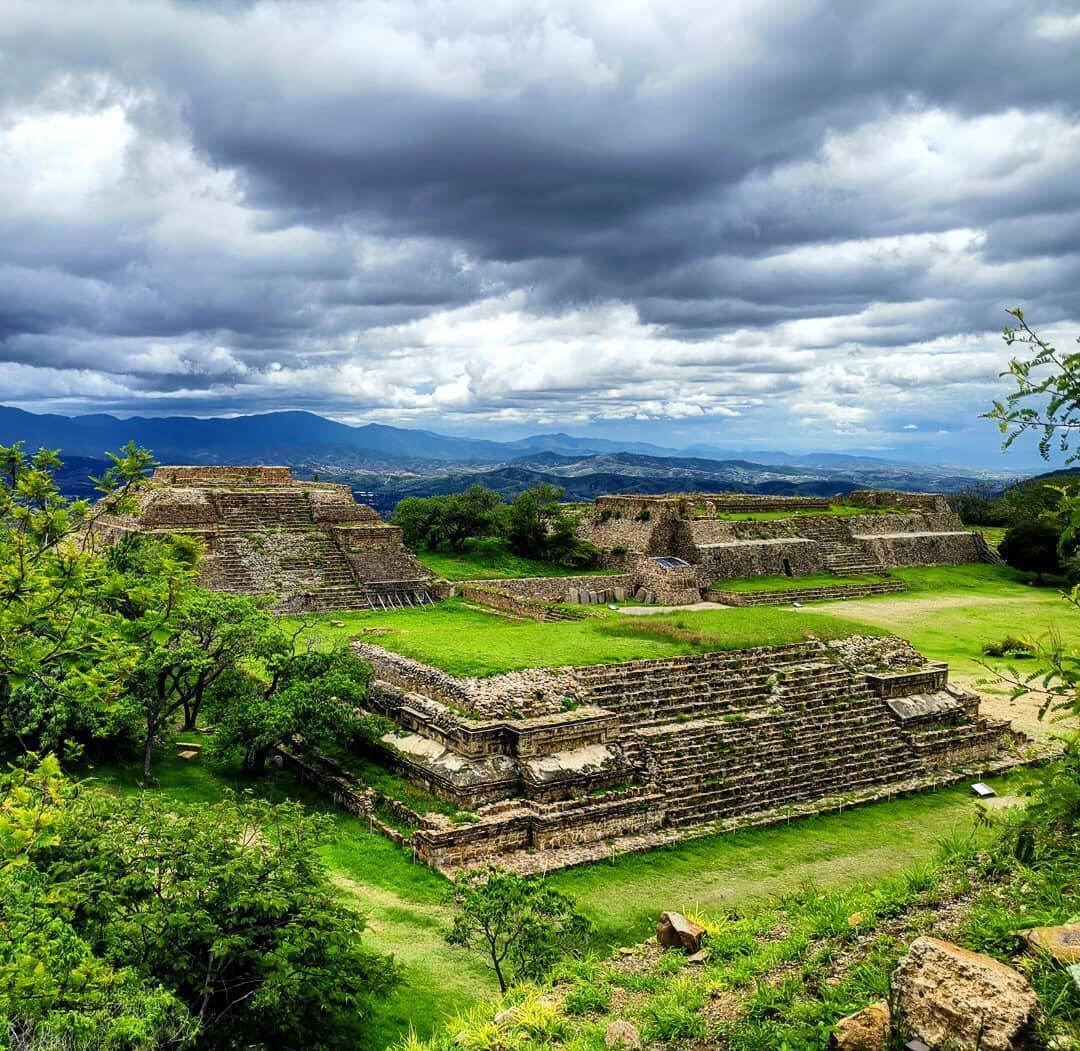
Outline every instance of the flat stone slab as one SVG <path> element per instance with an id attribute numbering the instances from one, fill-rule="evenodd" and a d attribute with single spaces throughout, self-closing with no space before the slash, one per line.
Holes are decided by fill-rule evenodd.
<path id="1" fill-rule="evenodd" d="M 1080 964 L 1080 924 L 1067 924 L 1065 925 L 1034 928 L 1024 932 L 1025 941 L 1030 949 L 1042 951 L 1050 955 L 1055 959 L 1066 964 Z"/>
<path id="2" fill-rule="evenodd" d="M 188 749 L 178 752 L 178 758 L 185 761 L 191 761 L 199 758 L 199 751 Z"/>

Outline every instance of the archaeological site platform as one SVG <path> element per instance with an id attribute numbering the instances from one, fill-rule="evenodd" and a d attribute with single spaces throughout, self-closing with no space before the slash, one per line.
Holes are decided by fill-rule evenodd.
<path id="1" fill-rule="evenodd" d="M 385 720 L 386 731 L 364 753 L 450 806 L 422 812 L 366 789 L 340 765 L 293 749 L 285 759 L 304 777 L 411 849 L 431 866 L 448 873 L 489 862 L 521 871 L 542 871 L 690 838 L 877 800 L 1016 765 L 1023 740 L 1011 734 L 1008 724 L 981 716 L 979 696 L 950 685 L 946 665 L 929 661 L 901 639 L 856 637 L 830 643 L 818 642 L 579 667 L 537 668 L 466 680 L 364 641 L 353 644 L 375 669 L 369 709 Z"/>
<path id="2" fill-rule="evenodd" d="M 204 583 L 213 589 L 229 592 L 273 595 L 280 612 L 294 612 L 394 608 L 431 603 L 440 594 L 432 575 L 403 544 L 400 529 L 384 522 L 372 508 L 356 502 L 348 485 L 295 481 L 289 468 L 271 466 L 249 467 L 170 466 L 157 468 L 148 485 L 137 491 L 134 514 L 103 517 L 97 528 L 114 538 L 128 531 L 183 534 L 195 537 L 205 546 L 201 566 Z"/>

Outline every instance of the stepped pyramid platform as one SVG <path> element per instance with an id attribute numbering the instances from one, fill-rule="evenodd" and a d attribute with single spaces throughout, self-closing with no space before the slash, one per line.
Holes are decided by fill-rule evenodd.
<path id="1" fill-rule="evenodd" d="M 439 814 L 411 814 L 409 843 L 420 858 L 445 873 L 490 862 L 524 871 L 542 870 L 750 824 L 765 824 L 839 805 L 847 806 L 994 771 L 1026 760 L 1008 724 L 980 716 L 978 696 L 949 685 L 947 666 L 927 660 L 900 638 L 856 638 L 581 667 L 529 669 L 483 679 L 462 679 L 368 643 L 353 644 L 375 669 L 370 708 L 393 722 L 374 753 L 375 758 L 457 808 L 469 819 L 456 823 Z"/>
<path id="2" fill-rule="evenodd" d="M 399 528 L 384 523 L 372 508 L 356 502 L 348 485 L 296 481 L 287 467 L 226 467 L 174 466 L 157 468 L 148 485 L 137 493 L 135 514 L 103 517 L 95 529 L 112 540 L 126 532 L 177 533 L 197 537 L 204 545 L 202 572 L 205 585 L 224 592 L 272 595 L 280 612 L 295 612 L 395 608 L 432 603 L 438 590 L 431 575 L 403 544 Z"/>

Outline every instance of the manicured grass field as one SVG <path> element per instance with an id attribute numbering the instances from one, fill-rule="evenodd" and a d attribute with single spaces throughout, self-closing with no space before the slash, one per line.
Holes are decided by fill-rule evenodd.
<path id="1" fill-rule="evenodd" d="M 522 558 L 511 553 L 502 542 L 494 539 L 470 540 L 462 552 L 453 552 L 445 548 L 437 551 L 421 550 L 417 552 L 420 561 L 438 576 L 450 581 L 510 578 L 572 576 L 590 572 L 599 575 L 615 571 L 594 571 L 569 568 L 555 563 Z"/>
<path id="2" fill-rule="evenodd" d="M 754 577 L 727 581 L 720 581 L 712 585 L 711 590 L 724 590 L 736 592 L 753 592 L 783 590 L 795 590 L 825 587 L 874 583 L 883 582 L 887 577 L 875 575 L 868 575 L 853 577 L 840 576 L 827 573 L 819 573 L 792 577 L 783 575 Z"/>
<path id="3" fill-rule="evenodd" d="M 861 629 L 877 635 L 881 629 L 838 622 L 833 618 L 807 611 L 799 621 L 777 608 L 691 611 L 632 618 L 606 609 L 586 620 L 551 623 L 509 620 L 451 600 L 433 609 L 411 609 L 382 613 L 335 614 L 313 619 L 311 633 L 331 642 L 358 637 L 437 666 L 456 675 L 487 675 L 526 667 L 592 664 L 668 656 L 757 645 L 780 645 L 804 640 L 814 635 L 824 638 L 842 637 Z M 344 627 L 332 626 L 335 619 Z"/>
<path id="4" fill-rule="evenodd" d="M 769 829 L 716 837 L 550 875 L 556 887 L 574 895 L 599 932 L 598 951 L 647 938 L 660 911 L 670 908 L 723 914 L 723 909 L 794 891 L 810 882 L 822 889 L 850 886 L 917 866 L 932 856 L 939 838 L 972 829 L 975 806 L 967 792 L 959 788 L 924 794 Z M 314 811 L 328 813 L 332 825 L 329 839 L 321 851 L 335 885 L 367 916 L 371 946 L 396 955 L 406 968 L 406 984 L 380 1009 L 364 1051 L 385 1048 L 414 1028 L 422 1037 L 470 1004 L 496 995 L 496 983 L 477 958 L 444 942 L 451 915 L 447 900 L 448 883 L 354 817 L 335 810 L 287 774 L 275 773 L 257 781 L 236 780 L 201 762 L 184 763 L 163 752 L 156 760 L 157 784 L 153 787 L 178 805 L 207 803 L 232 790 L 252 791 L 273 800 L 295 798 Z M 79 773 L 93 777 L 99 790 L 138 793 L 138 771 L 133 767 L 100 767 Z M 1015 791 L 1025 774 L 993 781 L 1000 793 Z"/>
<path id="5" fill-rule="evenodd" d="M 742 521 L 768 521 L 796 517 L 846 517 L 871 514 L 895 514 L 901 512 L 888 508 L 871 508 L 833 502 L 828 509 L 786 510 L 747 512 L 722 512 L 716 515 L 718 519 Z"/>
<path id="6" fill-rule="evenodd" d="M 868 624 L 910 640 L 925 656 L 947 661 L 955 674 L 988 676 L 987 666 L 1004 668 L 1010 661 L 983 657 L 982 645 L 1010 635 L 1034 642 L 1056 633 L 1067 642 L 1080 643 L 1080 613 L 1062 599 L 1059 586 L 1034 587 L 1023 575 L 1007 568 L 981 564 L 963 566 L 923 567 L 892 571 L 908 585 L 905 593 L 844 602 L 815 604 L 814 613 L 853 624 Z M 796 617 L 802 611 L 785 611 Z"/>
<path id="7" fill-rule="evenodd" d="M 908 592 L 874 598 L 822 603 L 798 611 L 783 607 L 723 608 L 662 613 L 632 618 L 603 608 L 587 620 L 549 624 L 509 620 L 453 600 L 432 608 L 373 613 L 342 613 L 311 618 L 311 633 L 328 642 L 360 637 L 460 675 L 485 675 L 532 666 L 582 665 L 750 646 L 783 645 L 813 636 L 826 639 L 857 633 L 902 635 L 930 657 L 949 661 L 960 674 L 983 673 L 981 646 L 1009 634 L 1035 639 L 1055 630 L 1068 640 L 1080 638 L 1080 615 L 1062 599 L 1057 587 L 1034 587 L 1020 574 L 1001 566 L 975 565 L 898 569 L 892 574 L 907 583 Z"/>

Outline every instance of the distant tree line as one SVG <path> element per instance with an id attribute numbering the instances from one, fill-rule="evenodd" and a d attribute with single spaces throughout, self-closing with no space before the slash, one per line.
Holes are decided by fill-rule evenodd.
<path id="1" fill-rule="evenodd" d="M 1064 474 L 1033 479 L 998 492 L 989 486 L 970 489 L 950 498 L 950 505 L 967 525 L 1005 528 L 1005 533 L 998 550 L 1007 564 L 1021 571 L 1034 573 L 1040 582 L 1044 575 L 1066 574 L 1073 582 L 1080 581 L 1080 562 L 1076 540 L 1065 528 L 1065 523 L 1055 514 L 1070 483 L 1075 484 L 1075 475 Z"/>
<path id="2" fill-rule="evenodd" d="M 513 553 L 522 557 L 585 568 L 598 563 L 600 552 L 597 547 L 577 538 L 577 517 L 562 501 L 565 490 L 546 483 L 519 493 L 507 503 L 499 493 L 480 485 L 474 485 L 464 492 L 452 495 L 404 498 L 396 507 L 392 521 L 402 529 L 404 542 L 412 548 L 434 550 L 444 547 L 455 552 L 463 551 L 472 540 L 498 539 Z"/>

